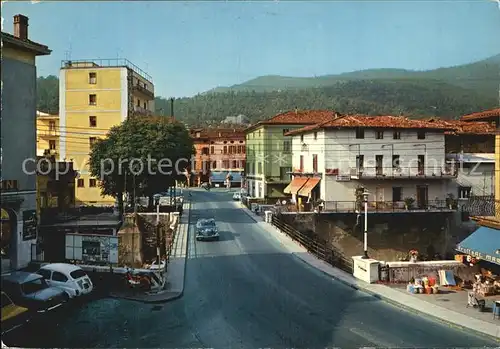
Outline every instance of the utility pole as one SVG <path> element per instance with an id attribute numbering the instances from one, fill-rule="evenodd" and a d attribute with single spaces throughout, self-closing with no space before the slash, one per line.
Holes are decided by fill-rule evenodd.
<path id="1" fill-rule="evenodd" d="M 368 236 L 367 232 L 368 216 L 367 214 L 368 210 L 368 195 L 369 193 L 365 190 L 362 195 L 363 195 L 364 207 L 364 254 L 362 258 L 365 259 L 369 259 L 368 252 L 368 246 L 367 242 Z"/>
<path id="2" fill-rule="evenodd" d="M 170 100 L 171 116 L 173 119 L 174 117 L 174 100 L 173 96 Z"/>
<path id="3" fill-rule="evenodd" d="M 155 202 L 157 210 L 156 230 L 157 250 L 157 254 L 158 268 L 160 268 L 161 263 L 160 246 L 161 242 L 160 241 L 160 235 L 161 237 L 160 230 L 160 214 L 159 216 L 160 210 L 160 197 L 156 195 L 155 200 L 157 202 Z"/>

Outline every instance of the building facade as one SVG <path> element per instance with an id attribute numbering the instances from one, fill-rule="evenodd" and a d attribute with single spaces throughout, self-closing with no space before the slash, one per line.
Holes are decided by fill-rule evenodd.
<path id="1" fill-rule="evenodd" d="M 37 156 L 51 155 L 59 159 L 59 146 L 60 142 L 59 137 L 59 116 L 41 112 L 37 111 L 36 125 L 37 143 Z"/>
<path id="2" fill-rule="evenodd" d="M 248 193 L 251 197 L 260 198 L 278 198 L 286 196 L 283 191 L 290 181 L 290 173 L 292 169 L 292 154 L 291 139 L 284 136 L 287 132 L 324 121 L 334 116 L 337 112 L 321 110 L 302 111 L 296 110 L 277 115 L 270 119 L 263 121 L 251 126 L 245 130 L 247 161 L 245 175 Z"/>
<path id="3" fill-rule="evenodd" d="M 239 178 L 245 167 L 246 161 L 246 157 L 245 136 L 243 128 L 220 128 L 201 128 L 191 129 L 190 132 L 194 142 L 196 153 L 191 172 L 190 185 L 199 185 L 204 182 L 223 182 L 229 174 Z"/>
<path id="4" fill-rule="evenodd" d="M 73 162 L 75 169 L 79 172 L 79 176 L 76 180 L 76 202 L 77 206 L 91 205 L 96 206 L 108 206 L 114 204 L 115 200 L 111 197 L 102 197 L 97 178 L 92 178 L 87 165 L 92 144 L 97 140 L 104 137 L 111 128 L 120 124 L 129 117 L 136 116 L 152 116 L 154 109 L 154 86 L 151 77 L 140 69 L 125 59 L 107 60 L 63 61 L 62 67 L 60 71 L 59 132 L 60 143 L 59 147 L 61 160 L 67 159 Z"/>
<path id="5" fill-rule="evenodd" d="M 36 211 L 37 204 L 36 199 L 36 106 L 37 102 L 36 87 L 36 56 L 50 55 L 51 51 L 47 46 L 31 41 L 28 35 L 28 17 L 19 14 L 14 17 L 14 35 L 2 32 L 2 116 L 1 139 L 1 195 L 2 241 L 1 251 L 3 272 L 10 269 L 17 269 L 26 267 L 31 260 L 31 254 L 32 246 L 36 244 L 38 225 Z"/>
<path id="6" fill-rule="evenodd" d="M 456 175 L 452 166 L 445 161 L 445 132 L 452 127 L 426 121 L 410 120 L 402 117 L 382 116 L 371 117 L 355 115 L 337 117 L 325 123 L 307 127 L 287 133 L 291 137 L 292 147 L 293 180 L 285 190 L 300 207 L 306 203 L 312 204 L 321 198 L 325 211 L 355 212 L 359 203 L 359 194 L 366 190 L 369 194 L 369 209 L 381 211 L 388 211 L 410 209 L 427 210 L 451 208 L 447 200 L 450 196 L 449 188 Z"/>

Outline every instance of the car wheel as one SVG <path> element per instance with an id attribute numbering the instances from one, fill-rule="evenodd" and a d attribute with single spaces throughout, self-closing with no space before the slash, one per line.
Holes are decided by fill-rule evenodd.
<path id="1" fill-rule="evenodd" d="M 69 301 L 71 297 L 70 296 L 67 292 L 64 292 L 64 294 L 62 298 L 63 298 L 63 302 L 67 302 Z"/>

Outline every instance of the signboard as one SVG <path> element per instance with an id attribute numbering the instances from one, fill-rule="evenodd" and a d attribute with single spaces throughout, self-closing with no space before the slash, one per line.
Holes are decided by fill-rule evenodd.
<path id="1" fill-rule="evenodd" d="M 485 254 L 466 248 L 462 248 L 459 244 L 456 248 L 456 250 L 457 250 L 468 255 L 472 257 L 475 257 L 481 260 L 483 260 L 500 265 L 500 254 L 498 257 L 487 254 Z"/>
<path id="2" fill-rule="evenodd" d="M 66 260 L 76 260 L 91 264 L 118 264 L 118 237 L 94 235 L 66 234 Z"/>
<path id="3" fill-rule="evenodd" d="M 22 236 L 24 241 L 29 240 L 36 239 L 37 235 L 37 217 L 36 210 L 25 210 L 27 211 L 23 211 L 23 231 Z"/>
<path id="4" fill-rule="evenodd" d="M 1 180 L 0 183 L 0 187 L 1 191 L 17 191 L 18 189 L 18 181 L 16 180 Z"/>

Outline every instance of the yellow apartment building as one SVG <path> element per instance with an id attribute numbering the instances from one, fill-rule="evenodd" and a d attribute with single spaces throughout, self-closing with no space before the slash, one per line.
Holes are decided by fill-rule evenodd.
<path id="1" fill-rule="evenodd" d="M 37 156 L 50 155 L 59 158 L 59 116 L 41 112 L 37 111 L 36 125 L 37 139 Z"/>
<path id="2" fill-rule="evenodd" d="M 78 173 L 75 184 L 76 190 L 76 206 L 90 205 L 103 206 L 114 204 L 114 198 L 101 196 L 98 179 L 90 176 L 88 165 L 89 155 L 91 146 L 97 139 L 105 137 L 110 128 L 120 124 L 129 117 L 138 116 L 152 116 L 154 109 L 154 87 L 152 79 L 149 75 L 125 59 L 95 60 L 81 60 L 63 61 L 60 72 L 59 120 L 59 159 L 72 161 Z"/>

